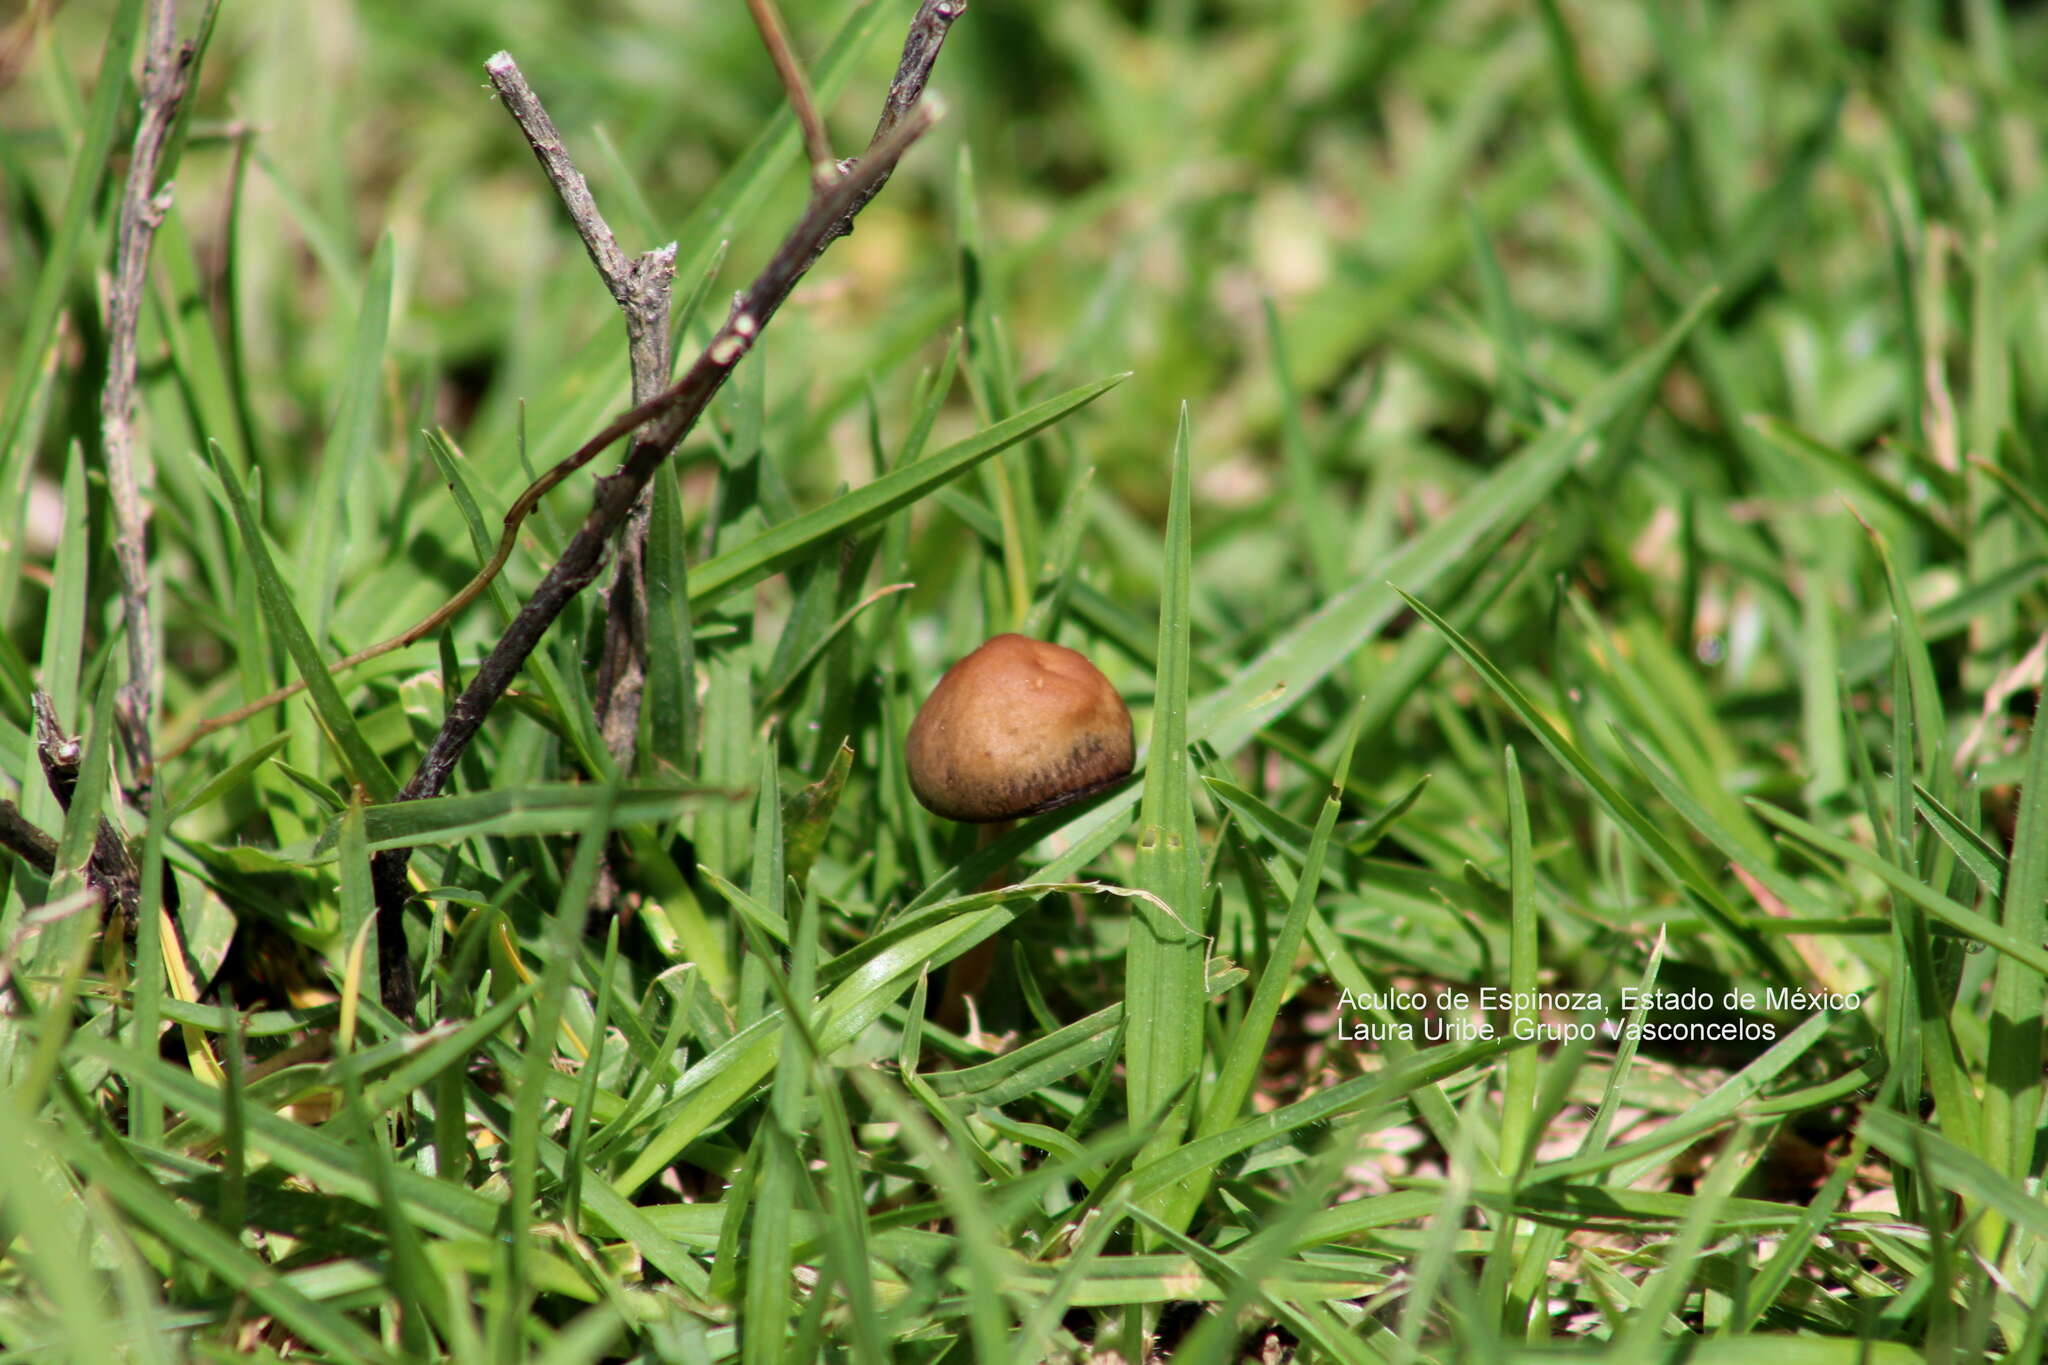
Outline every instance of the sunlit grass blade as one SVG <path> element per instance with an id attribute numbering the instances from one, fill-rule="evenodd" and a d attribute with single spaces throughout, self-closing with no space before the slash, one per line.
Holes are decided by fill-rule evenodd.
<path id="1" fill-rule="evenodd" d="M 2038 1059 L 2042 1047 L 2044 998 L 2048 993 L 2042 970 L 2008 954 L 2000 959 L 1994 977 L 1983 1105 L 1984 1155 L 1992 1167 L 2017 1182 L 2038 1173 L 2037 1145 L 2043 1081 Z M 2013 854 L 2001 909 L 2001 929 L 2015 941 L 2038 946 L 2048 939 L 2048 740 L 2038 720 L 2028 741 L 2028 760 L 2013 837 Z M 2044 694 L 2037 690 L 2035 715 L 2039 718 Z"/>
<path id="2" fill-rule="evenodd" d="M 586 827 L 592 811 L 609 803 L 616 824 L 660 823 L 676 817 L 703 799 L 724 799 L 726 795 L 683 788 L 626 788 L 609 799 L 601 787 L 560 784 L 526 789 L 506 788 L 469 794 L 371 806 L 364 812 L 364 833 L 371 850 L 453 842 L 482 835 L 505 837 L 530 834 L 575 832 Z M 313 851 L 320 854 L 332 845 L 339 825 L 330 823 Z"/>
<path id="3" fill-rule="evenodd" d="M 456 1308 L 447 1294 L 445 1283 L 428 1263 L 424 1243 L 392 1174 L 393 1157 L 378 1130 L 378 1119 L 364 1106 L 360 1085 L 350 1073 L 343 1085 L 343 1107 L 372 1174 L 391 1249 L 386 1275 L 399 1308 L 401 1349 L 415 1360 L 433 1351 L 430 1323 L 446 1338 L 450 1335 L 449 1318 Z"/>
<path id="4" fill-rule="evenodd" d="M 105 26 L 105 46 L 80 145 L 72 162 L 59 219 L 50 238 L 21 332 L 15 337 L 15 367 L 0 407 L 0 464 L 10 455 L 29 408 L 29 398 L 64 303 L 81 250 L 97 218 L 96 191 L 111 162 L 119 120 L 126 103 L 127 75 L 144 8 L 141 0 L 123 0 Z"/>
<path id="5" fill-rule="evenodd" d="M 1322 869 L 1342 806 L 1343 788 L 1341 776 L 1327 792 L 1306 849 L 1293 900 L 1268 949 L 1255 991 L 1225 1053 L 1194 1131 L 1198 1139 L 1223 1131 L 1238 1119 L 1248 1099 L 1259 1062 L 1266 1053 L 1271 1031 L 1306 934 L 1309 915 L 1322 884 Z M 1357 743 L 1359 714 L 1354 711 L 1336 767 L 1339 775 L 1347 771 Z"/>
<path id="6" fill-rule="evenodd" d="M 1222 688 L 1194 704 L 1189 738 L 1206 740 L 1227 754 L 1292 706 L 1362 641 L 1379 631 L 1402 607 L 1390 581 L 1423 592 L 1493 530 L 1525 519 L 1584 456 L 1597 434 L 1651 390 L 1684 340 L 1710 314 L 1720 296 L 1708 290 L 1653 345 L 1589 392 L 1566 420 L 1535 439 L 1374 572 L 1366 574 L 1291 629 Z"/>
<path id="7" fill-rule="evenodd" d="M 742 1332 L 743 1360 L 749 1365 L 767 1365 L 783 1356 L 793 1306 L 788 1293 L 793 1262 L 792 1220 L 804 1176 L 800 1147 L 810 1070 L 806 1038 L 816 964 L 816 919 L 808 897 L 799 897 L 795 909 L 800 919 L 788 937 L 791 953 L 788 976 L 774 963 L 772 946 L 745 920 L 751 950 L 742 962 L 740 1023 L 748 1023 L 757 1007 L 748 993 L 751 981 L 765 998 L 772 992 L 783 1016 L 779 1060 L 769 1086 L 768 1110 L 756 1133 L 757 1193 L 743 1289 L 747 1326 Z M 772 735 L 764 746 L 749 901 L 760 903 L 768 919 L 787 924 L 790 914 L 782 808 Z"/>
<path id="8" fill-rule="evenodd" d="M 976 1356 L 986 1360 L 1001 1359 L 1016 1313 L 1002 1287 L 1006 1281 L 1003 1239 L 991 1223 L 976 1177 L 957 1152 L 946 1145 L 917 1108 L 878 1073 L 862 1069 L 848 1073 L 871 1105 L 901 1128 L 908 1145 L 925 1164 L 958 1229 L 959 1253 L 965 1264 L 970 1291 L 966 1314 Z"/>
<path id="9" fill-rule="evenodd" d="M 1933 1129 L 1889 1110 L 1873 1109 L 1866 1114 L 1858 1129 L 1870 1144 L 1904 1164 L 1919 1164 L 1923 1154 L 1928 1173 L 1938 1181 L 1937 1188 L 1954 1191 L 1995 1211 L 2034 1238 L 2048 1236 L 2048 1205 L 1997 1170 L 1991 1163 Z"/>
<path id="10" fill-rule="evenodd" d="M 1960 548 L 1954 531 L 1931 516 L 1927 506 L 1865 464 L 1781 419 L 1768 416 L 1753 417 L 1751 427 L 1778 450 L 1813 462 L 1829 479 L 1863 490 L 1884 503 L 1891 511 L 1950 553 Z"/>
<path id="11" fill-rule="evenodd" d="M 1627 1351 L 1642 1357 L 1654 1350 L 1666 1334 L 1666 1324 L 1679 1308 L 1698 1269 L 1696 1258 L 1716 1230 L 1725 1203 L 1760 1155 L 1751 1126 L 1742 1124 L 1716 1155 L 1715 1162 L 1677 1233 L 1666 1246 L 1663 1263 L 1644 1287 L 1642 1298 L 1633 1313 L 1621 1343 Z"/>
<path id="12" fill-rule="evenodd" d="M 1503 780 L 1508 796 L 1509 836 L 1510 943 L 1508 984 L 1511 1000 L 1511 1034 L 1534 1034 L 1538 1020 L 1536 1000 L 1541 965 L 1538 954 L 1539 929 L 1528 800 L 1516 752 L 1511 745 L 1505 750 Z M 1533 1156 L 1537 1135 L 1532 1125 L 1541 1059 L 1534 1050 L 1522 1049 L 1506 1057 L 1500 1132 L 1501 1169 L 1512 1172 L 1524 1168 Z"/>
<path id="13" fill-rule="evenodd" d="M 1465 202 L 1465 223 L 1478 278 L 1483 313 L 1497 353 L 1496 378 L 1501 400 L 1508 412 L 1525 427 L 1534 431 L 1542 421 L 1535 389 L 1531 381 L 1521 313 L 1514 304 L 1505 275 L 1483 219 L 1469 199 Z"/>
<path id="14" fill-rule="evenodd" d="M 689 600 L 692 611 L 699 614 L 728 595 L 778 570 L 821 552 L 823 548 L 884 518 L 979 463 L 1089 403 L 1122 381 L 1122 375 L 1073 389 L 1000 422 L 977 435 L 844 494 L 826 505 L 783 522 L 759 536 L 696 565 L 689 573 Z"/>
<path id="15" fill-rule="evenodd" d="M 2048 951 L 2036 940 L 2023 939 L 2009 932 L 2003 925 L 1956 902 L 1863 847 L 1825 831 L 1789 813 L 1758 801 L 1751 804 L 1758 814 L 1803 843 L 1878 877 L 1907 899 L 1965 937 L 1992 947 L 2034 972 L 2048 974 Z"/>
<path id="16" fill-rule="evenodd" d="M 1382 1073 L 1339 1083 L 1329 1089 L 1203 1139 L 1185 1143 L 1167 1155 L 1139 1166 L 1132 1174 L 1132 1197 L 1142 1200 L 1267 1139 L 1406 1095 L 1424 1083 L 1437 1081 L 1486 1062 L 1518 1044 L 1500 1039 L 1458 1047 L 1445 1046 L 1422 1051 L 1385 1069 Z"/>
<path id="17" fill-rule="evenodd" d="M 1156 898 L 1133 901 L 1126 968 L 1126 1008 L 1131 1025 L 1126 1036 L 1129 1109 L 1150 1113 L 1195 1076 L 1201 1060 L 1204 1015 L 1201 856 L 1196 841 L 1188 744 L 1191 505 L 1188 410 L 1183 404 L 1172 449 L 1170 497 L 1165 546 L 1165 591 L 1161 609 L 1152 730 L 1140 816 L 1136 884 Z M 1190 1116 L 1181 1110 L 1167 1115 L 1147 1150 L 1155 1159 L 1178 1146 Z M 1185 1206 L 1185 1194 L 1162 1207 Z"/>
<path id="18" fill-rule="evenodd" d="M 923 921 L 901 933 L 891 934 L 879 949 L 860 953 L 856 966 L 835 972 L 821 965 L 820 983 L 829 986 L 818 1015 L 819 1047 L 827 1052 L 847 1044 L 878 1017 L 916 980 L 928 962 L 944 962 L 1015 918 L 1009 904 L 1033 899 L 1068 886 L 1030 882 L 967 898 L 937 922 Z M 622 1195 L 636 1190 L 708 1130 L 734 1105 L 774 1070 L 782 1021 L 778 1012 L 770 1012 L 703 1058 L 679 1081 L 673 1110 L 643 1142 L 628 1169 L 612 1183 Z"/>
<path id="19" fill-rule="evenodd" d="M 41 659 L 41 687 L 48 696 L 60 726 L 81 727 L 84 719 L 79 710 L 85 655 L 86 606 L 91 548 L 88 534 L 90 515 L 82 453 L 75 443 L 68 451 L 63 474 L 62 517 L 45 620 Z M 40 784 L 33 784 L 27 807 L 32 817 L 45 816 L 54 807 Z"/>
<path id="20" fill-rule="evenodd" d="M 539 1141 L 545 1097 L 544 1080 L 551 1074 L 560 1029 L 605 844 L 613 820 L 616 785 L 605 786 L 604 799 L 591 808 L 547 931 L 547 945 L 540 987 L 532 1007 L 524 1064 L 513 1100 L 509 1194 L 504 1213 L 504 1271 L 491 1307 L 497 1316 L 493 1326 L 501 1350 L 510 1350 L 519 1339 L 535 1286 L 531 1277 L 529 1238 L 540 1166 Z"/>

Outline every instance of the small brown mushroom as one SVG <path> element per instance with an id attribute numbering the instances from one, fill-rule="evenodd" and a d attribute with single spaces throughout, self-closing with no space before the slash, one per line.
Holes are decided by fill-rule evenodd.
<path id="1" fill-rule="evenodd" d="M 906 749 L 908 776 L 917 799 L 936 815 L 962 822 L 993 823 L 1040 813 L 1077 801 L 1125 777 L 1134 765 L 1134 746 L 1130 713 L 1114 687 L 1084 656 L 1063 646 L 1005 633 L 993 638 L 951 666 L 927 699 L 910 727 Z"/>
<path id="2" fill-rule="evenodd" d="M 1130 773 L 1135 758 L 1130 712 L 1112 685 L 1083 655 L 1063 647 L 1011 633 L 994 637 L 953 665 L 938 683 L 914 719 L 906 744 L 908 776 L 919 801 L 940 817 L 982 825 L 983 846 L 999 839 L 1012 820 L 1065 806 L 1112 784 Z M 991 938 L 973 946 L 951 964 L 935 1017 L 946 1028 L 958 1029 L 970 1019 L 969 999 L 986 985 L 997 947 Z M 996 873 L 983 889 L 1002 885 L 1006 874 Z"/>

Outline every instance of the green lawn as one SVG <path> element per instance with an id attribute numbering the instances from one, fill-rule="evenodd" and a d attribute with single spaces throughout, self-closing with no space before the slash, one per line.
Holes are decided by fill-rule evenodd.
<path id="1" fill-rule="evenodd" d="M 0 26 L 0 1360 L 1076 1361 L 2038 1362 L 2048 1341 L 2043 1034 L 2048 971 L 2048 232 L 2048 10 L 2036 5 L 1579 0 L 971 0 L 784 0 L 781 21 L 822 120 L 803 131 L 747 4 L 183 0 L 193 88 L 168 121 L 141 113 L 154 0 L 29 0 Z M 914 799 L 903 746 L 916 710 L 952 662 L 1006 631 L 1080 650 L 1129 704 L 1137 774 L 1016 825 L 955 825 Z M 484 65 L 515 58 L 628 260 L 673 242 L 673 291 L 636 340 Z M 625 577 L 574 590 L 651 473 Z M 590 440 L 675 378 L 647 415 L 681 444 Z M 993 967 L 963 1020 L 960 958 Z"/>

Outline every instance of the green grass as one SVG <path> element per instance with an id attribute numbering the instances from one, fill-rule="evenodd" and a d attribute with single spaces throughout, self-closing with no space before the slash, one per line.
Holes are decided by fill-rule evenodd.
<path id="1" fill-rule="evenodd" d="M 2048 13 L 1991 5 L 1298 0 L 971 6 L 933 74 L 949 113 L 794 296 L 659 479 L 650 519 L 647 695 L 633 768 L 616 772 L 591 714 L 602 594 L 570 607 L 436 800 L 391 803 L 462 686 L 582 519 L 599 467 L 575 475 L 527 521 L 503 578 L 441 632 L 330 680 L 323 665 L 405 629 L 463 588 L 524 487 L 628 404 L 624 328 L 480 67 L 500 47 L 521 61 L 629 254 L 675 239 L 681 356 L 693 356 L 804 204 L 799 136 L 743 5 L 234 4 L 210 35 L 143 310 L 139 423 L 162 671 L 157 748 L 289 681 L 310 688 L 168 760 L 143 811 L 114 718 L 127 658 L 100 420 L 106 280 L 133 122 L 139 0 L 76 0 L 0 33 L 0 787 L 55 844 L 55 871 L 0 850 L 0 1358 L 642 1361 L 1352 1361 L 2035 1362 L 2048 1342 L 2043 1023 L 2048 993 L 2048 746 L 2038 721 L 2048 600 L 2048 317 Z M 1020 629 L 1087 652 L 1132 704 L 1142 767 L 1124 786 L 982 839 L 915 804 L 902 737 L 939 673 L 991 633 Z M 912 4 L 790 0 L 784 14 L 842 152 L 864 143 Z M 379 1002 L 371 854 L 413 849 L 417 1024 Z M 85 866 L 104 816 L 140 867 L 135 932 L 99 917 Z M 988 941 L 999 963 L 968 1035 L 935 1018 L 948 963 Z M 38 764 L 34 690 L 82 745 L 68 811 Z"/>

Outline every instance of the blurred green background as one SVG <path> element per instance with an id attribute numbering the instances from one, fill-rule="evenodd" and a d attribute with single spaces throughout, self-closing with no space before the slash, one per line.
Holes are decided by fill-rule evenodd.
<path id="1" fill-rule="evenodd" d="M 1218 952 L 1263 969 L 1279 902 L 1255 895 L 1254 860 L 1291 871 L 1330 786 L 1347 716 L 1369 720 L 1348 774 L 1352 835 L 1322 897 L 1333 938 L 1277 970 L 1293 1025 L 1353 978 L 1499 983 L 1510 956 L 1568 987 L 1634 985 L 1658 930 L 1672 932 L 1668 979 L 1727 987 L 1793 969 L 1879 1002 L 1812 1037 L 1796 1079 L 1828 1090 L 1811 1140 L 1839 1160 L 1862 1113 L 1930 1127 L 1858 1129 L 1896 1166 L 1914 1241 L 1869 1241 L 1863 1274 L 1803 1234 L 1782 1271 L 1850 1292 L 1746 1305 L 1735 1321 L 1833 1335 L 2040 1344 L 2047 1237 L 1993 1238 L 2038 1213 L 2039 971 L 1925 929 L 1897 879 L 1939 895 L 1964 936 L 2038 944 L 2040 865 L 2015 838 L 2048 609 L 2048 6 L 1963 3 L 1594 3 L 1432 0 L 1010 5 L 974 0 L 932 78 L 948 114 L 796 294 L 673 465 L 698 557 L 876 477 L 913 428 L 919 379 L 964 340 L 963 378 L 942 401 L 932 449 L 1046 397 L 1124 370 L 1129 382 L 891 525 L 876 575 L 832 583 L 840 546 L 697 619 L 708 709 L 697 779 L 720 788 L 817 780 L 845 735 L 859 754 L 844 802 L 815 828 L 819 952 L 846 971 L 882 923 L 969 859 L 970 834 L 926 822 L 891 766 L 904 719 L 941 667 L 1033 606 L 1125 689 L 1146 739 L 1175 562 L 1162 548 L 1178 407 L 1192 426 L 1191 678 L 1159 710 L 1216 696 L 1271 657 L 1308 661 L 1234 750 L 1199 759 L 1285 818 L 1249 829 L 1243 877 L 1218 852 L 1222 788 L 1197 784 Z M 206 62 L 142 328 L 168 736 L 290 676 L 199 451 L 209 437 L 250 487 L 315 638 L 335 655 L 403 629 L 465 583 L 476 560 L 422 431 L 446 428 L 489 518 L 627 402 L 623 326 L 481 66 L 500 47 L 521 62 L 628 252 L 680 239 L 679 298 L 709 279 L 695 339 L 801 212 L 805 191 L 780 90 L 742 3 L 269 3 L 227 0 Z M 18 8 L 0 30 L 0 363 L 13 442 L 0 445 L 0 746 L 31 775 L 25 701 L 31 673 L 51 684 L 73 729 L 119 614 L 96 445 L 109 213 L 88 211 L 74 269 L 48 274 L 113 3 Z M 190 793 L 234 757 L 257 757 L 172 831 L 200 961 L 266 913 L 346 970 L 338 929 L 368 903 L 309 848 L 347 790 L 303 702 L 201 746 L 170 777 Z M 1551 1243 L 1524 1210 L 1504 1219 L 1525 1328 L 1648 1342 L 1693 1291 L 1691 1253 L 1653 1290 L 1640 1257 L 1592 1292 L 1549 1279 Z M 789 2 L 784 17 L 824 92 L 838 150 L 864 144 L 911 5 Z M 449 882 L 508 884 L 501 958 L 443 956 L 450 1011 L 489 1006 L 467 970 L 545 947 L 566 845 L 496 826 L 445 857 Z M 730 802 L 662 826 L 683 871 L 634 885 L 759 970 L 690 858 L 738 884 L 780 835 Z M 1505 490 L 1603 380 L 1643 357 L 1710 285 L 1722 292 L 1671 368 L 1527 508 Z M 1307 1165 L 1320 1117 L 1222 1172 L 1189 1235 L 1238 1256 L 1268 1210 L 1322 1207 Z M 769 1081 L 622 1124 L 600 1166 L 613 1177 L 684 1128 L 705 1171 L 759 1155 Z M 1371 1289 L 1472 1264 L 1461 1204 L 1426 1233 L 1327 1219 L 1305 1236 Z M 508 789 L 587 776 L 538 687 L 488 725 L 462 785 Z M 1117 1004 L 1125 919 L 1068 917 L 1030 942 L 1060 1021 Z M 344 689 L 402 777 L 443 706 L 430 641 Z M 1418 614 L 1366 611 L 1398 550 L 1458 513 L 1472 534 L 1413 586 L 1477 643 L 1453 647 Z M 1496 1153 L 1537 1136 L 1481 1075 L 1465 1111 L 1417 1085 L 1438 1148 L 1396 1178 L 1442 1177 L 1464 1117 Z M 1947 1263 L 1951 1175 L 1911 1144 L 1932 1133 L 1970 1155 L 1980 1261 L 1960 1280 Z M 597 465 L 549 499 L 506 574 L 523 595 L 582 512 Z M 1300 1103 L 1363 1064 L 1290 1035 L 1261 1100 Z M 1677 1155 L 1698 1096 L 1750 1058 L 1711 1057 L 1673 1086 L 1630 1080 Z M 726 1046 L 768 1000 L 760 976 L 675 1026 L 692 1057 Z M 815 674 L 794 664 L 849 601 L 898 570 L 917 587 L 859 621 Z M 1723 1207 L 1632 1205 L 1659 1245 L 1699 1251 Z M 609 1060 L 605 1096 L 669 1081 L 649 1027 Z M 1088 1125 L 1067 1072 L 1006 1102 L 1032 1123 Z M 543 653 L 577 692 L 598 617 L 583 603 Z M 1245 1012 L 1242 997 L 1180 1001 L 1216 1057 Z M 595 942 L 549 989 L 582 1026 L 598 974 Z M 1493 1331 L 1418 1313 L 1398 1330 L 1486 1351 Z M 857 1134 L 889 1181 L 926 1153 L 871 1125 Z M 499 623 L 481 604 L 459 622 L 447 657 L 471 666 Z M 1028 1216 L 1005 1228 L 1005 1249 L 1035 1258 L 1058 1241 Z M 1699 1265 L 1747 1284 L 1750 1245 L 1733 1236 Z M 736 1286 L 722 1262 L 695 1311 L 729 1324 Z M 1146 870 L 1125 839 L 1086 872 L 1130 883 Z M 703 965 L 670 936 L 642 954 L 680 976 Z M 1958 1284 L 1980 1290 L 1969 1336 L 1946 1335 Z M 913 1325 L 933 1339 L 965 1330 L 952 1300 Z M 86 608 L 83 636 L 46 609 L 70 590 Z M 1006 1128 L 988 1147 L 1021 1173 L 1028 1144 Z M 1546 1098 L 1592 1103 L 1571 1062 Z M 1074 532 L 1071 573 L 1032 556 Z M 1864 1110 L 1868 1061 L 1899 1090 Z M 998 468 L 1025 510 L 1006 533 Z M 1530 828 L 1503 829 L 1526 780 Z M 518 1319 L 527 1280 L 492 1310 Z"/>
<path id="2" fill-rule="evenodd" d="M 1136 378 L 1072 430 L 1115 498 L 1097 505 L 1104 571 L 1146 577 L 1116 546 L 1164 507 L 1159 462 L 1176 401 L 1194 401 L 1205 542 L 1231 567 L 1202 585 L 1206 610 L 1275 619 L 1298 613 L 1325 584 L 1280 569 L 1297 562 L 1264 300 L 1276 307 L 1303 400 L 1304 435 L 1344 517 L 1344 546 L 1320 546 L 1325 566 L 1355 567 L 1455 492 L 1515 434 L 1469 253 L 1468 213 L 1491 233 L 1537 379 L 1569 394 L 1697 284 L 1735 270 L 1742 285 L 1719 391 L 1673 395 L 1687 426 L 1601 525 L 1617 548 L 1681 497 L 1780 493 L 1779 454 L 1741 426 L 1751 411 L 1772 411 L 1851 453 L 1885 439 L 1938 456 L 1893 256 L 1905 248 L 1925 345 L 1967 377 L 1972 288 L 1997 295 L 2010 377 L 1955 411 L 1950 443 L 1977 449 L 1991 416 L 2040 391 L 2048 311 L 2024 306 L 2048 222 L 2041 178 L 2041 14 L 1991 5 L 1347 3 L 984 4 L 955 30 L 935 83 L 951 113 L 796 301 L 801 321 L 771 338 L 767 382 L 791 481 L 808 498 L 867 475 L 863 388 L 893 417 L 916 363 L 933 363 L 960 317 L 961 170 L 971 147 L 986 300 L 1028 395 L 1127 368 Z M 339 370 L 372 248 L 392 234 L 396 289 L 374 477 L 387 495 L 419 472 L 418 428 L 442 422 L 508 491 L 517 404 L 543 463 L 625 395 L 613 309 L 479 67 L 501 45 L 523 63 L 629 251 L 701 230 L 704 201 L 781 97 L 740 4 L 227 4 L 208 59 L 177 199 L 184 246 L 217 325 L 232 324 L 249 371 L 242 425 L 286 520 L 335 419 Z M 0 90 L 9 196 L 3 311 L 25 307 L 37 232 L 69 169 L 61 149 L 110 6 L 80 0 L 55 10 L 53 47 Z M 747 279 L 801 203 L 799 178 L 784 174 L 720 226 L 732 244 L 713 296 Z M 829 109 L 838 145 L 858 148 L 895 55 L 896 20 L 877 16 Z M 847 21 L 845 6 L 795 2 L 785 17 L 814 62 Z M 161 446 L 191 443 L 190 421 L 159 391 Z M 234 133 L 243 149 L 241 206 L 229 214 Z M 390 555 L 383 536 L 354 534 L 363 563 Z M 64 401 L 89 398 L 89 369 Z"/>

